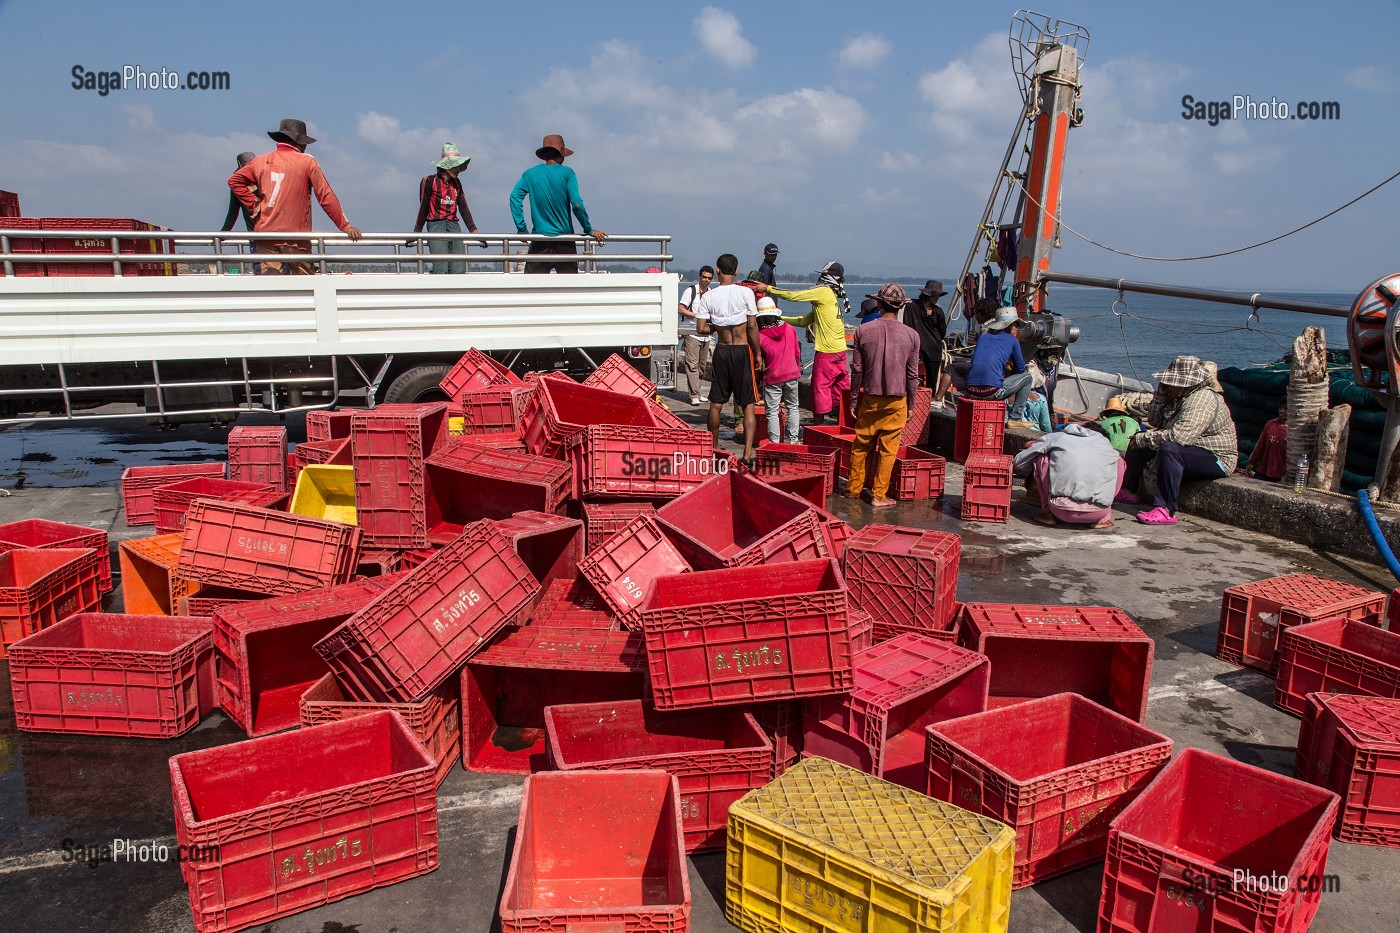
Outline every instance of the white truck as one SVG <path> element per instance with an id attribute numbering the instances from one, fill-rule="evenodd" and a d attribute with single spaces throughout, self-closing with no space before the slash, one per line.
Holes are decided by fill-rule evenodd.
<path id="1" fill-rule="evenodd" d="M 525 274 L 529 236 L 415 234 L 410 239 L 420 252 L 405 252 L 406 235 L 369 234 L 352 248 L 343 234 L 306 234 L 319 275 L 254 276 L 248 245 L 267 234 L 94 231 L 83 233 L 104 252 L 32 252 L 35 242 L 58 238 L 40 230 L 14 229 L 14 218 L 0 218 L 0 423 L 48 418 L 79 419 L 142 416 L 166 421 L 229 420 L 244 411 L 286 412 L 346 404 L 362 406 L 443 398 L 437 383 L 465 349 L 475 346 L 517 370 L 563 369 L 585 375 L 612 352 L 620 353 L 660 387 L 674 384 L 678 279 L 672 272 L 608 272 L 610 266 L 667 268 L 669 236 L 612 236 L 606 256 L 584 237 L 579 275 Z M 468 245 L 466 273 L 427 274 L 433 260 L 421 248 L 430 239 L 461 239 Z M 81 262 L 89 270 L 96 259 L 112 264 L 112 275 L 63 275 Z M 133 275 L 132 243 L 140 238 L 139 267 L 187 274 Z M 112 411 L 112 402 L 136 402 L 137 410 Z M 650 244 L 637 253 L 629 244 Z"/>

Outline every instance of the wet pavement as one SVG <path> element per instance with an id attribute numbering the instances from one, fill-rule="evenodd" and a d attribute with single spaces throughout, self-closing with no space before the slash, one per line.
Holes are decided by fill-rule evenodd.
<path id="1" fill-rule="evenodd" d="M 1017 502 L 1006 525 L 971 525 L 958 520 L 959 472 L 951 464 L 948 491 L 942 502 L 911 504 L 877 514 L 862 504 L 834 498 L 831 510 L 859 526 L 873 520 L 958 532 L 963 542 L 959 600 L 1039 604 L 1071 603 L 1119 606 L 1155 639 L 1156 654 L 1147 725 L 1172 737 L 1177 748 L 1199 747 L 1281 773 L 1290 773 L 1299 720 L 1272 707 L 1272 680 L 1213 658 L 1221 592 L 1230 585 L 1300 570 L 1386 591 L 1395 585 L 1380 567 L 1336 559 L 1280 540 L 1189 517 L 1176 527 L 1143 527 L 1121 512 L 1111 530 L 1047 529 L 1029 521 L 1032 509 Z M 217 712 L 179 740 L 149 741 L 19 734 L 11 712 L 7 665 L 0 666 L 0 930 L 192 930 L 186 890 L 174 863 L 86 864 L 72 853 L 116 840 L 175 842 L 167 761 L 171 754 L 241 740 L 242 733 Z M 520 800 L 519 778 L 467 773 L 458 766 L 439 789 L 441 867 L 428 875 L 255 928 L 273 933 L 358 933 L 496 930 L 495 913 Z M 120 515 L 119 468 L 144 463 L 223 458 L 227 430 L 188 425 L 166 432 L 112 423 L 66 428 L 0 429 L 0 500 L 0 521 L 43 517 L 108 529 L 112 540 L 148 536 L 150 528 L 128 529 Z M 1400 924 L 1400 852 L 1333 841 L 1326 871 L 1339 879 L 1340 891 L 1326 894 L 1312 930 L 1324 933 L 1395 930 Z M 1054 933 L 1094 930 L 1102 868 L 1092 866 L 1014 893 L 1010 928 L 1013 933 Z M 695 933 L 733 930 L 723 918 L 723 854 L 690 860 Z M 700 412 L 672 403 L 682 416 L 697 423 Z M 300 439 L 301 424 L 291 422 L 291 440 Z M 601 809 L 626 803 L 598 801 Z M 117 591 L 108 606 L 121 607 Z"/>

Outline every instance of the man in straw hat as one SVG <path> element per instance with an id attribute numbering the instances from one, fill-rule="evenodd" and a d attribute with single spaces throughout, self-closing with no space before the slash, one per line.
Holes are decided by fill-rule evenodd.
<path id="1" fill-rule="evenodd" d="M 1132 436 L 1126 456 L 1127 470 L 1119 502 L 1138 503 L 1141 480 L 1149 462 L 1155 460 L 1157 475 L 1153 508 L 1137 514 L 1138 521 L 1148 524 L 1175 524 L 1179 489 L 1183 479 L 1215 479 L 1230 475 L 1235 469 L 1238 453 L 1235 427 L 1222 397 L 1213 390 L 1210 373 L 1197 356 L 1177 356 L 1165 371 L 1154 374 L 1159 390 L 1147 413 L 1147 428 Z"/>
<path id="2" fill-rule="evenodd" d="M 570 237 L 575 235 L 570 210 L 577 218 L 585 236 L 590 236 L 600 243 L 606 240 L 607 233 L 593 228 L 579 191 L 577 179 L 573 169 L 563 165 L 565 158 L 573 154 L 573 150 L 566 147 L 562 135 L 552 134 L 544 137 L 542 145 L 535 153 L 544 163 L 525 170 L 512 192 L 509 200 L 511 213 L 518 233 L 527 234 L 523 211 L 524 198 L 529 197 L 531 218 L 534 234 L 552 237 Z M 529 246 L 530 254 L 574 255 L 578 251 L 573 240 L 555 241 L 532 241 Z M 526 273 L 578 273 L 577 262 L 526 262 Z"/>
<path id="3" fill-rule="evenodd" d="M 283 118 L 277 130 L 267 133 L 278 144 L 274 151 L 258 156 L 237 170 L 228 180 L 229 187 L 239 202 L 253 213 L 256 232 L 310 233 L 312 226 L 310 198 L 312 191 L 332 222 L 353 241 L 361 238 L 361 231 L 348 221 L 338 199 L 314 158 L 305 152 L 306 147 L 317 140 L 307 135 L 305 121 Z M 257 241 L 256 252 L 273 254 L 310 252 L 311 241 L 290 239 L 283 241 Z M 308 261 L 287 262 L 263 260 L 261 274 L 285 274 L 308 274 L 314 270 Z"/>
<path id="4" fill-rule="evenodd" d="M 1116 451 L 1121 455 L 1126 453 L 1132 436 L 1141 431 L 1141 425 L 1128 411 L 1124 399 L 1118 395 L 1107 400 L 1098 420 L 1098 424 L 1104 431 Z"/>
<path id="5" fill-rule="evenodd" d="M 460 233 L 462 228 L 458 215 L 471 234 L 477 231 L 458 176 L 467 168 L 471 158 L 463 157 L 455 142 L 444 142 L 441 158 L 433 163 L 437 170 L 436 174 L 425 176 L 420 182 L 420 204 L 413 232 L 421 232 L 426 224 L 429 233 Z M 432 239 L 428 241 L 428 252 L 435 254 L 465 254 L 465 243 L 460 240 L 442 240 Z M 453 273 L 458 274 L 466 272 L 465 262 L 436 262 L 430 267 L 433 274 Z"/>

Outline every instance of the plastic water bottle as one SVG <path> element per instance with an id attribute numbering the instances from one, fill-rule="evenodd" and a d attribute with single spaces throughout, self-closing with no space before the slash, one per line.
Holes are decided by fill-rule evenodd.
<path id="1" fill-rule="evenodd" d="M 1307 483 L 1309 468 L 1308 454 L 1304 453 L 1298 462 L 1295 474 L 1294 491 L 1300 493 L 1304 491 Z"/>

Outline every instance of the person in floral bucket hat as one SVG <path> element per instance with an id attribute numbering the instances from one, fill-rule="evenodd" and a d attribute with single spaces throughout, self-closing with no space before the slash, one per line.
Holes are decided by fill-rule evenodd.
<path id="1" fill-rule="evenodd" d="M 462 185 L 458 176 L 467 168 L 471 158 L 464 157 L 455 143 L 446 141 L 442 146 L 441 158 L 433 163 L 437 172 L 421 179 L 419 188 L 420 202 L 414 232 L 422 232 L 426 223 L 428 233 L 460 233 L 464 222 L 469 232 L 476 233 L 477 229 L 465 197 Z M 434 254 L 465 254 L 466 242 L 459 240 L 428 240 L 428 251 Z M 430 272 L 437 274 L 460 274 L 466 271 L 466 262 L 434 262 Z"/>
<path id="2" fill-rule="evenodd" d="M 1238 452 L 1235 426 L 1222 396 L 1213 390 L 1211 373 L 1197 356 L 1177 356 L 1166 370 L 1153 374 L 1159 387 L 1145 417 L 1146 427 L 1131 438 L 1126 455 L 1126 473 L 1118 502 L 1138 503 L 1142 479 L 1150 464 L 1157 469 L 1153 507 L 1137 514 L 1138 521 L 1147 524 L 1176 524 L 1177 496 L 1183 479 L 1216 479 L 1230 475 L 1236 467 Z"/>

